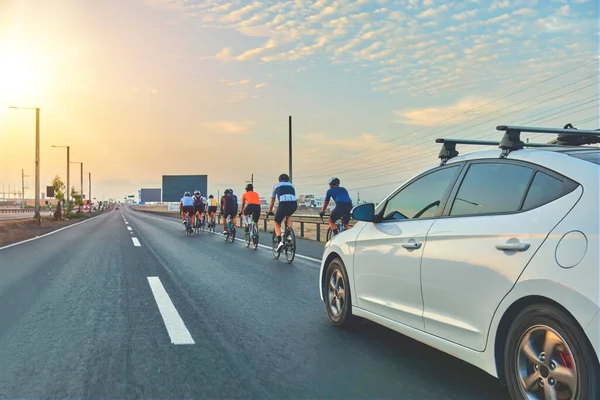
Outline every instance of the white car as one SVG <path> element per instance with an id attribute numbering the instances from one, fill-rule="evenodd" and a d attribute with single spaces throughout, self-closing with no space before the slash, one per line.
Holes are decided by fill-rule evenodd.
<path id="1" fill-rule="evenodd" d="M 374 204 L 359 205 L 352 210 L 352 217 L 359 221 L 353 228 L 339 234 L 326 244 L 321 264 L 319 290 L 331 322 L 336 326 L 347 326 L 361 317 L 385 326 L 479 367 L 503 381 L 513 399 L 567 399 L 590 400 L 600 398 L 600 344 L 599 217 L 600 147 L 578 145 L 600 143 L 600 131 L 500 126 L 505 133 L 501 142 L 466 141 L 437 139 L 442 144 L 441 164 L 413 178 L 391 194 L 375 208 Z M 560 134 L 557 142 L 541 145 L 522 143 L 520 132 Z M 496 144 L 501 149 L 483 150 L 459 156 L 454 147 L 458 144 Z"/>

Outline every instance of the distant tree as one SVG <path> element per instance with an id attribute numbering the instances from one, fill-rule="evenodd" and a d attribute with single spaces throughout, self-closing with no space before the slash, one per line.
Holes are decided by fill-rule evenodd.
<path id="1" fill-rule="evenodd" d="M 54 194 L 56 199 L 58 200 L 58 204 L 54 214 L 54 219 L 58 220 L 62 219 L 62 208 L 61 206 L 65 199 L 65 185 L 59 176 L 55 176 L 55 177 L 52 181 L 52 186 L 54 190 Z"/>
<path id="2" fill-rule="evenodd" d="M 74 202 L 74 204 L 78 206 L 78 213 L 82 213 L 82 208 L 84 204 L 83 198 L 81 194 L 76 191 L 74 187 L 72 187 L 71 192 L 71 196 Z"/>

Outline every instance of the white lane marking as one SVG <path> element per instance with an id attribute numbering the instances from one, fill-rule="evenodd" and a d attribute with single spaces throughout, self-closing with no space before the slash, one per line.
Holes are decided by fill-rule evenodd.
<path id="1" fill-rule="evenodd" d="M 176 345 L 187 344 L 195 344 L 195 343 L 184 323 L 158 277 L 147 277 L 150 286 L 162 317 L 166 328 L 171 339 L 171 343 Z"/>
<path id="2" fill-rule="evenodd" d="M 50 232 L 33 238 L 28 239 L 15 243 L 1 247 L 0 246 L 0 250 L 8 249 L 8 248 L 22 244 L 39 239 L 46 237 L 59 232 L 76 226 L 90 221 L 101 216 L 105 215 L 106 214 L 101 214 L 96 216 L 80 222 L 78 222 Z"/>
<path id="3" fill-rule="evenodd" d="M 131 238 L 134 244 L 134 246 L 139 247 L 141 246 L 141 244 L 137 238 L 135 237 L 133 237 Z"/>
<path id="4" fill-rule="evenodd" d="M 133 232 L 128 232 L 132 235 L 133 235 Z"/>
<path id="5" fill-rule="evenodd" d="M 126 220 L 125 223 L 125 224 L 129 224 Z"/>
<path id="6" fill-rule="evenodd" d="M 127 228 L 130 232 L 132 229 L 129 225 Z"/>

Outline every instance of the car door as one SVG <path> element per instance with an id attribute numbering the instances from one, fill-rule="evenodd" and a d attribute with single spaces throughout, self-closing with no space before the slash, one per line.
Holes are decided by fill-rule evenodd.
<path id="1" fill-rule="evenodd" d="M 494 312 L 504 296 L 509 292 L 528 263 L 551 231 L 576 203 L 582 194 L 582 187 L 567 178 L 532 165 L 508 160 L 488 160 L 469 164 L 462 175 L 442 216 L 436 220 L 429 231 L 422 261 L 422 286 L 424 305 L 424 321 L 427 332 L 478 351 L 485 350 L 488 331 Z"/>
<path id="2" fill-rule="evenodd" d="M 421 291 L 420 272 L 421 259 L 427 233 L 434 221 L 436 216 L 440 214 L 451 187 L 457 177 L 462 164 L 457 164 L 434 170 L 411 181 L 379 206 L 377 212 L 377 222 L 369 223 L 362 229 L 355 242 L 354 265 L 353 276 L 358 307 L 392 320 L 423 330 L 424 326 L 422 318 L 423 306 Z"/>

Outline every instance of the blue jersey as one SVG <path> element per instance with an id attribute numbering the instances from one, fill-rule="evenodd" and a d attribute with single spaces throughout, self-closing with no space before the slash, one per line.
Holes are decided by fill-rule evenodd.
<path id="1" fill-rule="evenodd" d="M 184 207 L 188 206 L 193 206 L 193 198 L 190 196 L 184 196 L 181 200 L 181 202 Z"/>
<path id="2" fill-rule="evenodd" d="M 281 204 L 281 202 L 298 202 L 295 194 L 295 188 L 291 183 L 287 182 L 280 182 L 273 186 L 272 198 L 277 198 Z"/>
<path id="3" fill-rule="evenodd" d="M 325 201 L 327 202 L 333 199 L 336 204 L 343 203 L 348 203 L 352 204 L 352 201 L 347 190 L 340 186 L 335 186 L 327 191 Z"/>

